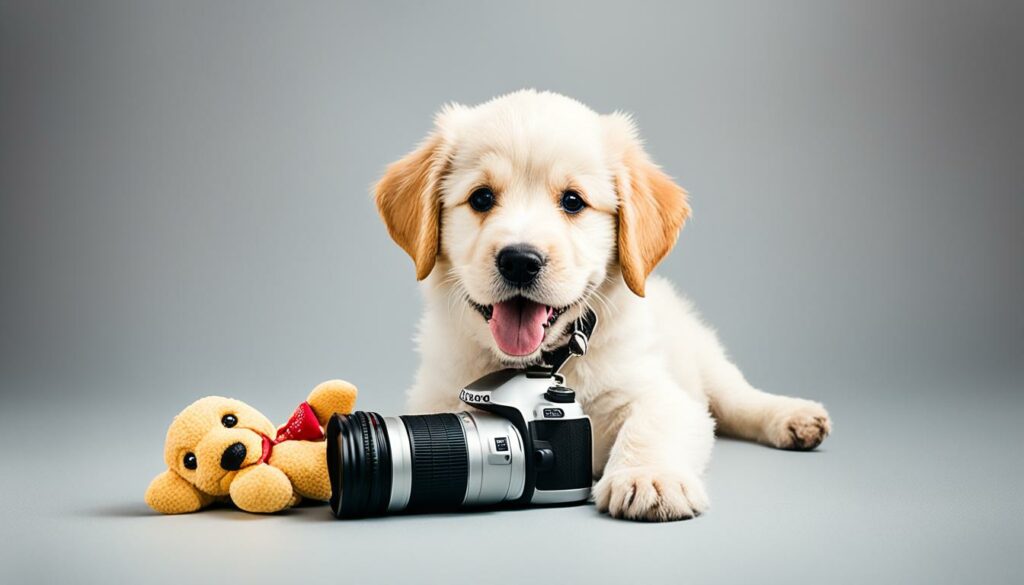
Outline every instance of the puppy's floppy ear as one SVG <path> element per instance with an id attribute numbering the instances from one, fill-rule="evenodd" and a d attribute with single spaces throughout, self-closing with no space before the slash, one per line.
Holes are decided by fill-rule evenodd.
<path id="1" fill-rule="evenodd" d="M 605 117 L 610 154 L 617 158 L 615 179 L 618 196 L 618 255 L 624 281 L 636 295 L 644 297 L 646 277 L 672 248 L 685 221 L 690 215 L 687 193 L 649 159 L 638 138 L 635 126 L 629 117 L 619 112 Z"/>
<path id="2" fill-rule="evenodd" d="M 145 501 L 153 509 L 164 514 L 177 514 L 188 513 L 197 511 L 213 502 L 214 498 L 198 489 L 174 471 L 168 470 L 155 477 L 151 482 L 145 494 Z"/>
<path id="3" fill-rule="evenodd" d="M 440 184 L 448 164 L 449 149 L 440 128 L 425 140 L 417 149 L 390 165 L 375 188 L 375 198 L 378 209 L 393 240 L 408 253 L 415 263 L 417 279 L 421 280 L 427 277 L 433 269 L 439 248 L 440 214 Z"/>

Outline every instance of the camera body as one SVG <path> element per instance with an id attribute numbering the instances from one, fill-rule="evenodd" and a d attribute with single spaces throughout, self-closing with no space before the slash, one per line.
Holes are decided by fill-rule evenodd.
<path id="1" fill-rule="evenodd" d="M 518 432 L 518 438 L 525 453 L 524 464 L 525 481 L 523 491 L 517 501 L 526 504 L 560 504 L 585 501 L 589 498 L 592 481 L 592 431 L 590 419 L 575 400 L 574 392 L 565 387 L 563 376 L 539 368 L 523 370 L 506 369 L 491 373 L 466 386 L 459 395 L 464 403 L 507 420 Z M 500 454 L 503 437 L 484 435 L 489 457 Z"/>
<path id="2" fill-rule="evenodd" d="M 574 391 L 564 386 L 564 378 L 548 366 L 524 369 L 504 369 L 486 375 L 461 389 L 460 399 L 472 409 L 463 412 L 383 417 L 376 413 L 359 411 L 348 415 L 334 415 L 327 427 L 327 464 L 332 487 L 331 507 L 337 518 L 356 517 L 411 511 L 443 511 L 469 506 L 500 505 L 514 506 L 583 503 L 589 499 L 592 482 L 592 430 L 590 420 L 576 401 Z"/>

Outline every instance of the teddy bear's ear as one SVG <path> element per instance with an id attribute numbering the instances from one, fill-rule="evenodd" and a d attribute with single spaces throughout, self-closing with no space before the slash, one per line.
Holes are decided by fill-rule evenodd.
<path id="1" fill-rule="evenodd" d="M 188 513 L 197 511 L 213 502 L 214 497 L 200 491 L 177 473 L 171 470 L 167 470 L 155 477 L 151 482 L 145 494 L 145 501 L 153 509 L 164 514 L 177 514 Z"/>
<path id="2" fill-rule="evenodd" d="M 357 390 L 355 386 L 343 380 L 330 380 L 317 385 L 310 394 L 307 401 L 314 411 L 321 426 L 325 426 L 333 414 L 338 413 L 347 414 L 353 411 L 357 395 Z"/>

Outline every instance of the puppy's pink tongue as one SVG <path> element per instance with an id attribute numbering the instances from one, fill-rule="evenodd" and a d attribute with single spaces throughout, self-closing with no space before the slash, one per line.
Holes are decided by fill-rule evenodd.
<path id="1" fill-rule="evenodd" d="M 544 338 L 544 326 L 551 314 L 552 309 L 544 305 L 522 298 L 516 298 L 493 305 L 493 310 L 489 325 L 490 331 L 500 349 L 507 354 L 514 356 L 523 356 L 531 354 L 539 348 Z"/>

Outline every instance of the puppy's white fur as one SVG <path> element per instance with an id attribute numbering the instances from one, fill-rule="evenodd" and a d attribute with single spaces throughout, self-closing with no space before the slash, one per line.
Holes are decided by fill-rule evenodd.
<path id="1" fill-rule="evenodd" d="M 601 322 L 585 359 L 571 360 L 563 371 L 595 426 L 596 506 L 616 517 L 645 520 L 675 520 L 697 516 L 710 505 L 702 478 L 710 456 L 716 424 L 720 432 L 782 448 L 814 449 L 830 431 L 829 416 L 819 403 L 765 393 L 751 386 L 727 357 L 715 334 L 666 280 L 646 275 L 670 248 L 689 210 L 685 194 L 650 162 L 640 145 L 633 122 L 623 114 L 599 115 L 578 102 L 557 94 L 519 91 L 475 107 L 449 106 L 437 116 L 434 131 L 419 149 L 392 165 L 377 187 L 377 204 L 394 239 L 413 257 L 425 291 L 426 308 L 420 327 L 421 365 L 408 398 L 411 412 L 438 412 L 462 409 L 457 392 L 467 383 L 494 369 L 536 361 L 541 350 L 563 343 L 565 327 L 588 307 L 596 311 Z M 568 310 L 548 329 L 542 347 L 529 356 L 508 356 L 499 349 L 476 306 L 500 302 L 512 294 L 496 272 L 495 254 L 505 246 L 523 242 L 542 250 L 547 260 L 535 288 L 526 294 L 534 301 Z M 492 188 L 498 203 L 486 214 L 473 210 L 466 200 L 481 185 Z M 581 193 L 589 207 L 572 216 L 559 207 L 560 194 L 569 189 Z"/>

